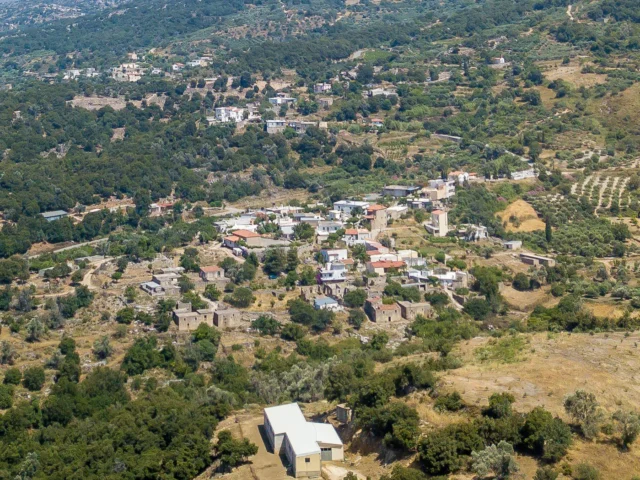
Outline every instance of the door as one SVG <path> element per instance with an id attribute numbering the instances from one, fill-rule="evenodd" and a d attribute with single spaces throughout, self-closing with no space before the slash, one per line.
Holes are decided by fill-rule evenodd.
<path id="1" fill-rule="evenodd" d="M 321 448 L 321 461 L 331 461 L 332 459 L 332 449 L 330 448 Z"/>

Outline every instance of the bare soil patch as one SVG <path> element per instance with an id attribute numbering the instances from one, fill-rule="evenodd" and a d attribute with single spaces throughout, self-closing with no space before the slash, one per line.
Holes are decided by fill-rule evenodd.
<path id="1" fill-rule="evenodd" d="M 506 230 L 510 232 L 528 232 L 545 229 L 545 225 L 543 221 L 539 219 L 535 210 L 530 204 L 523 200 L 517 200 L 511 204 L 504 210 L 497 213 L 497 215 L 503 223 L 507 221 Z M 516 222 L 511 221 L 512 218 L 516 218 Z"/>

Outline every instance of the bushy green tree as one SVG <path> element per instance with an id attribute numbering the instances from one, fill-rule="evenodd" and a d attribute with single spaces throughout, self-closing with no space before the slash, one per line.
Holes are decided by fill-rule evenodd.
<path id="1" fill-rule="evenodd" d="M 24 370 L 22 382 L 24 387 L 31 391 L 40 391 L 45 381 L 45 370 L 41 367 L 30 367 Z"/>
<path id="2" fill-rule="evenodd" d="M 257 454 L 258 447 L 247 439 L 237 440 L 232 437 L 231 432 L 227 430 L 223 430 L 218 433 L 218 440 L 214 447 L 214 452 L 220 463 L 220 469 L 223 471 L 229 471 L 234 468 L 243 463 L 251 456 Z"/>

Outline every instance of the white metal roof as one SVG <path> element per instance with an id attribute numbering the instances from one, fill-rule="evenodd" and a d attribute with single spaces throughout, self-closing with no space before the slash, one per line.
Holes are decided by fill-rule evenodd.
<path id="1" fill-rule="evenodd" d="M 275 435 L 282 434 L 286 434 L 289 443 L 295 455 L 300 456 L 315 454 L 319 454 L 321 451 L 318 444 L 337 445 L 343 444 L 333 426 L 329 424 L 311 423 L 306 420 L 297 403 L 292 403 L 274 407 L 266 408 L 265 413 Z"/>
<path id="2" fill-rule="evenodd" d="M 289 428 L 293 425 L 306 423 L 306 420 L 297 403 L 292 403 L 273 407 L 265 408 L 265 413 L 268 419 L 274 434 L 275 435 L 286 433 Z"/>
<path id="3" fill-rule="evenodd" d="M 335 429 L 331 424 L 317 423 L 309 423 L 314 429 L 316 433 L 316 440 L 318 443 L 334 445 L 343 445 L 343 443 L 339 437 Z"/>
<path id="4" fill-rule="evenodd" d="M 292 424 L 286 432 L 286 435 L 295 455 L 300 456 L 315 454 L 319 454 L 321 451 L 316 440 L 316 431 L 312 424 L 305 422 L 304 423 Z"/>

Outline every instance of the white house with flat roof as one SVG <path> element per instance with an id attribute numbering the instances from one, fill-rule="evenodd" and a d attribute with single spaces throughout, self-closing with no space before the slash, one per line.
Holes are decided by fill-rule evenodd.
<path id="1" fill-rule="evenodd" d="M 296 478 L 320 478 L 322 466 L 322 461 L 338 461 L 344 459 L 343 443 L 332 425 L 308 422 L 297 403 L 292 403 L 264 409 L 264 426 L 267 439 L 274 453 L 278 454 L 284 452 L 291 467 L 292 474 Z"/>
<path id="2" fill-rule="evenodd" d="M 359 208 L 362 212 L 366 211 L 369 206 L 369 202 L 350 200 L 343 200 L 333 203 L 334 210 L 336 210 L 347 216 L 351 215 L 353 210 Z"/>

